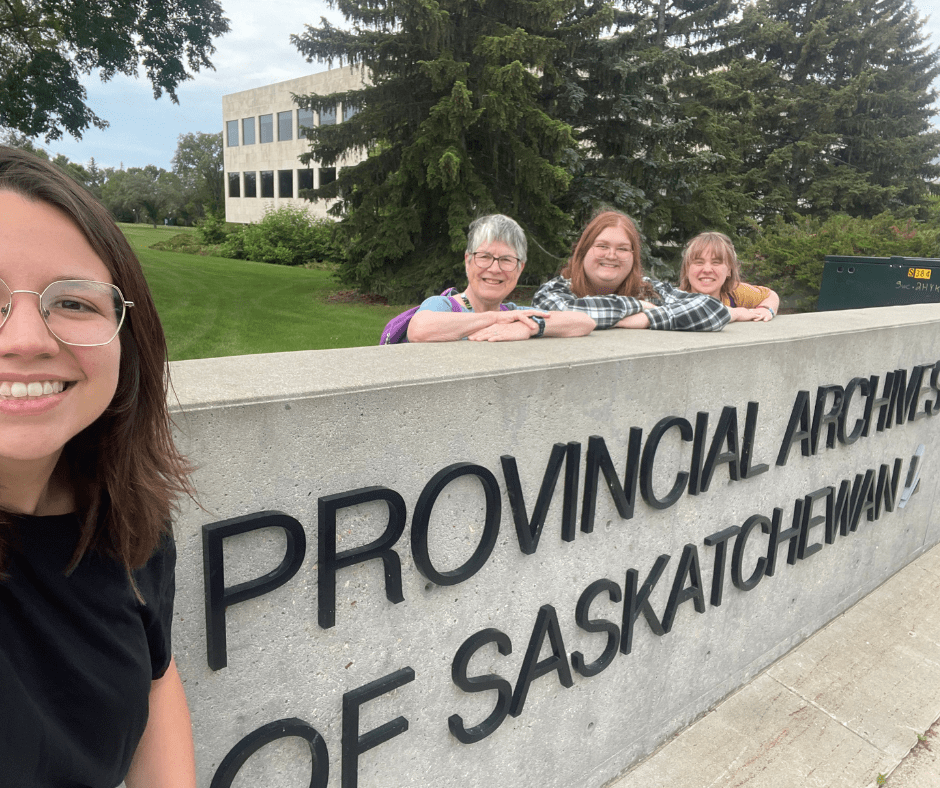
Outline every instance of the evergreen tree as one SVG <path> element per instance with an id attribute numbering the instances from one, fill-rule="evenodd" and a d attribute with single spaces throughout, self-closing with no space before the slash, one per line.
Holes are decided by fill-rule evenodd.
<path id="1" fill-rule="evenodd" d="M 585 147 L 571 193 L 571 209 L 581 225 L 600 207 L 611 206 L 625 211 L 635 217 L 643 234 L 653 245 L 676 246 L 710 223 L 709 216 L 722 214 L 720 201 L 695 199 L 701 181 L 718 157 L 708 147 L 696 144 L 687 99 L 698 74 L 716 66 L 715 40 L 735 8 L 731 0 L 622 0 L 617 4 L 611 34 L 587 44 L 566 92 L 569 117 Z"/>
<path id="2" fill-rule="evenodd" d="M 790 220 L 799 215 L 825 217 L 838 212 L 869 218 L 885 211 L 924 211 L 931 181 L 940 175 L 940 167 L 933 163 L 940 152 L 940 134 L 931 128 L 936 93 L 931 84 L 940 72 L 938 53 L 926 46 L 922 23 L 909 0 L 761 0 L 745 9 L 730 38 L 739 56 L 729 67 L 704 74 L 697 96 L 699 129 L 704 144 L 724 157 L 713 181 L 731 192 L 740 188 L 747 200 L 742 206 L 760 221 L 778 215 Z"/>
<path id="3" fill-rule="evenodd" d="M 526 281 L 541 282 L 559 266 L 557 257 L 570 248 L 571 218 L 557 206 L 570 184 L 569 168 L 578 155 L 570 126 L 557 118 L 561 69 L 568 68 L 584 41 L 594 38 L 610 17 L 600 0 L 593 4 L 570 0 L 331 0 L 355 26 L 348 32 L 325 22 L 291 39 L 306 57 L 362 67 L 368 81 L 362 90 L 324 96 L 297 97 L 300 104 L 318 110 L 343 101 L 344 122 L 310 129 L 311 151 L 305 156 L 329 167 L 353 151 L 369 151 L 360 165 L 339 168 L 337 180 L 312 193 L 313 198 L 338 198 L 333 211 L 344 218 L 337 230 L 348 257 L 340 272 L 346 283 L 399 300 L 433 293 L 464 278 L 462 254 L 468 224 L 478 215 L 499 211 L 515 218 L 527 232 L 531 246 Z"/>

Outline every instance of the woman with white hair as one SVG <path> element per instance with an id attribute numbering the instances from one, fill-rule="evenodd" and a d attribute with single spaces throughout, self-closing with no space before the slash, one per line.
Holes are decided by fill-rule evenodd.
<path id="1" fill-rule="evenodd" d="M 420 305 L 408 324 L 407 335 L 408 342 L 427 342 L 466 339 L 478 341 L 509 341 L 552 336 L 582 336 L 591 332 L 596 324 L 588 315 L 572 312 L 564 313 L 529 309 L 504 301 L 515 288 L 526 262 L 527 244 L 523 230 L 515 221 L 504 215 L 495 214 L 479 218 L 470 225 L 465 258 L 467 286 L 463 292 L 428 298 Z"/>

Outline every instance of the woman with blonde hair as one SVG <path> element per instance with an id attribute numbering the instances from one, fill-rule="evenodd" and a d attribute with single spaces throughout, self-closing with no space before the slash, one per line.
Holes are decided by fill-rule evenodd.
<path id="1" fill-rule="evenodd" d="M 684 248 L 680 278 L 680 287 L 686 291 L 705 294 L 717 299 L 729 308 L 732 322 L 767 322 L 774 318 L 779 308 L 779 297 L 772 289 L 762 286 L 757 286 L 742 282 L 740 278 L 740 270 L 734 246 L 729 237 L 721 232 L 704 232 L 693 238 Z"/>
<path id="2" fill-rule="evenodd" d="M 730 321 L 730 315 L 726 307 L 708 296 L 684 292 L 668 284 L 644 276 L 641 261 L 641 241 L 635 225 L 627 215 L 607 210 L 599 214 L 589 223 L 575 245 L 570 259 L 559 276 L 543 285 L 533 297 L 532 306 L 537 309 L 577 311 L 589 315 L 596 323 L 597 329 L 620 328 L 697 331 L 719 331 Z"/>

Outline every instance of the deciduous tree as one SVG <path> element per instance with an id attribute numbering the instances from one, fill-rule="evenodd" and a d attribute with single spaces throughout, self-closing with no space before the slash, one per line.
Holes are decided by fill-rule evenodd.
<path id="1" fill-rule="evenodd" d="M 106 127 L 108 122 L 98 116 L 85 102 L 87 95 L 81 78 L 97 69 L 103 81 L 119 73 L 135 76 L 141 63 L 158 99 L 165 91 L 176 104 L 178 84 L 192 77 L 189 72 L 212 66 L 209 57 L 214 51 L 213 38 L 229 30 L 218 0 L 17 0 L 1 0 L 0 5 L 0 125 L 15 129 L 32 138 L 44 134 L 47 141 L 60 137 L 64 130 L 78 139 L 89 126 Z"/>
<path id="2" fill-rule="evenodd" d="M 102 200 L 105 205 L 119 220 L 132 218 L 135 223 L 146 217 L 156 228 L 157 222 L 169 217 L 178 207 L 181 193 L 179 178 L 175 174 L 152 165 L 148 165 L 143 168 L 134 168 L 113 171 L 102 189 Z"/>
<path id="3" fill-rule="evenodd" d="M 185 211 L 188 219 L 200 218 L 221 208 L 223 200 L 223 171 L 222 134 L 188 133 L 179 136 L 177 148 L 172 160 L 173 172 L 179 177 L 182 190 L 181 209 Z"/>

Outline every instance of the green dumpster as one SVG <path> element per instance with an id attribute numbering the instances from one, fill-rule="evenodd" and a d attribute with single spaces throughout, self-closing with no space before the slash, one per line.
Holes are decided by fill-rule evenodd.
<path id="1" fill-rule="evenodd" d="M 821 311 L 940 302 L 940 259 L 893 257 L 829 256 L 825 257 L 824 269 L 817 308 Z"/>

